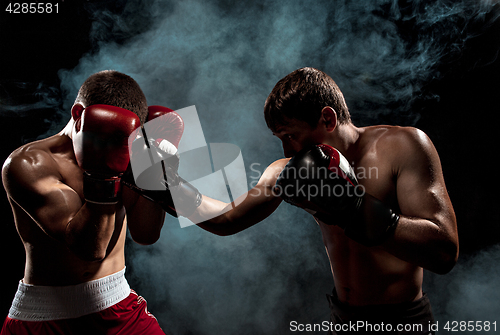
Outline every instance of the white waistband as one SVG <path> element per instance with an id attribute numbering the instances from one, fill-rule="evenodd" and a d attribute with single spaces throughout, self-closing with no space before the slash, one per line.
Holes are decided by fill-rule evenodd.
<path id="1" fill-rule="evenodd" d="M 75 318 L 85 315 L 101 311 L 119 302 L 127 297 L 130 293 L 130 288 L 124 275 L 125 269 L 121 271 L 99 279 L 71 286 L 39 286 L 24 284 L 21 280 L 20 282 L 11 307 L 9 311 L 9 318 L 27 321 L 42 321 Z"/>

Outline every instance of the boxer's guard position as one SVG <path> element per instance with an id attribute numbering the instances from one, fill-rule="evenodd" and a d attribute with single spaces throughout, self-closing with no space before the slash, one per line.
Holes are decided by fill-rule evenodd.
<path id="1" fill-rule="evenodd" d="M 81 87 L 71 112 L 72 117 L 64 129 L 54 136 L 25 145 L 12 153 L 3 165 L 2 178 L 13 212 L 17 229 L 26 249 L 25 272 L 0 335 L 86 334 L 164 334 L 154 316 L 148 312 L 145 300 L 131 290 L 124 276 L 125 268 L 124 249 L 127 225 L 133 239 L 140 244 L 153 244 L 159 237 L 165 215 L 163 207 L 139 195 L 134 180 L 130 177 L 129 158 L 129 135 L 146 121 L 165 114 L 170 118 L 165 128 L 159 127 L 149 140 L 152 146 L 166 138 L 177 146 L 183 131 L 182 119 L 170 110 L 157 106 L 148 109 L 146 98 L 137 83 L 127 75 L 114 71 L 103 71 L 89 77 Z M 136 146 L 139 155 L 142 148 Z"/>
<path id="2" fill-rule="evenodd" d="M 219 235 L 227 235 L 239 232 L 266 218 L 278 207 L 282 199 L 311 213 L 322 231 L 323 239 L 330 262 L 335 284 L 332 296 L 328 296 L 331 310 L 332 331 L 337 330 L 380 333 L 384 330 L 428 334 L 433 317 L 428 297 L 422 292 L 423 268 L 442 274 L 449 272 L 456 263 L 458 255 L 458 239 L 455 215 L 445 185 L 438 155 L 429 138 L 421 131 L 414 128 L 390 126 L 357 127 L 352 123 L 343 95 L 333 80 L 322 72 L 312 68 L 304 68 L 293 72 L 277 83 L 265 103 L 264 113 L 268 126 L 282 142 L 285 158 L 271 164 L 264 172 L 259 181 L 238 206 L 226 211 L 231 205 L 204 196 L 198 210 L 188 218 L 202 228 Z M 371 324 L 373 328 L 352 328 L 358 321 Z M 218 212 L 223 214 L 213 218 Z"/>

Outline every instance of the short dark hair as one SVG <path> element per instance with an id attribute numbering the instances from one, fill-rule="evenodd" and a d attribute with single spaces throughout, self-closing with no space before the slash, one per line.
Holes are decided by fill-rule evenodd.
<path id="1" fill-rule="evenodd" d="M 267 125 L 272 131 L 276 130 L 277 126 L 286 124 L 286 119 L 296 119 L 304 121 L 314 128 L 316 127 L 320 117 L 322 109 L 327 106 L 333 107 L 337 114 L 338 123 L 347 123 L 351 120 L 349 111 L 345 102 L 344 96 L 333 79 L 325 73 L 314 68 L 306 67 L 294 71 L 283 78 L 277 83 L 266 100 L 264 108 L 264 114 Z"/>
<path id="2" fill-rule="evenodd" d="M 137 114 L 143 125 L 146 122 L 148 111 L 147 101 L 145 96 L 138 84 L 134 79 L 127 75 L 113 70 L 106 70 L 94 74 L 87 78 L 80 88 L 76 99 L 74 103 L 80 102 L 86 107 L 91 105 L 100 104 L 105 104 L 123 108 L 131 111 Z"/>

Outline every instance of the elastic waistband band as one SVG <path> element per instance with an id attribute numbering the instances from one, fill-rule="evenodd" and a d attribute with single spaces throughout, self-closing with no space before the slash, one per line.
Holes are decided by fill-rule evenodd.
<path id="1" fill-rule="evenodd" d="M 364 315 L 377 314 L 396 315 L 400 313 L 414 312 L 426 308 L 426 306 L 430 306 L 430 302 L 427 295 L 424 291 L 422 297 L 414 301 L 392 304 L 364 305 L 366 306 L 352 306 L 340 301 L 334 288 L 332 295 L 326 295 L 330 305 L 330 309 L 334 309 L 339 312 L 343 312 L 351 314 L 357 314 Z"/>
<path id="2" fill-rule="evenodd" d="M 125 269 L 121 271 L 99 279 L 71 286 L 40 286 L 30 285 L 20 282 L 9 312 L 9 318 L 27 321 L 43 321 L 74 318 L 101 311 L 119 302 L 127 297 L 130 293 L 130 287 L 124 275 Z"/>

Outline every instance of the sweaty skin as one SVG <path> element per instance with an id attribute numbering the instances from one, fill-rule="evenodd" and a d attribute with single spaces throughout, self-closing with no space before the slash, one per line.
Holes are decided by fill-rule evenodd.
<path id="1" fill-rule="evenodd" d="M 325 143 L 337 148 L 352 165 L 360 183 L 367 193 L 375 197 L 400 214 L 400 221 L 393 235 L 380 246 L 366 247 L 346 237 L 341 228 L 316 220 L 322 234 L 323 240 L 330 262 L 336 288 L 340 301 L 356 306 L 407 302 L 416 300 L 422 297 L 423 268 L 438 273 L 448 273 L 456 262 L 458 255 L 458 239 L 455 215 L 445 185 L 437 152 L 429 138 L 421 131 L 415 128 L 390 126 L 355 127 L 352 123 L 336 124 L 336 116 L 331 110 L 326 110 L 316 129 L 305 123 L 294 119 L 274 132 L 282 140 L 285 157 L 291 157 L 307 145 Z M 271 164 L 264 172 L 258 183 L 238 206 L 217 217 L 198 224 L 202 228 L 219 235 L 234 234 L 255 224 L 270 215 L 281 204 L 281 199 L 272 193 L 272 189 L 280 172 L 289 160 L 281 159 Z M 205 197 L 198 213 L 190 218 L 196 223 L 230 205 Z"/>
<path id="2" fill-rule="evenodd" d="M 142 244 L 153 244 L 159 237 L 164 219 L 165 213 L 160 207 L 123 186 L 122 200 L 117 204 L 96 204 L 85 202 L 83 195 L 83 172 L 76 162 L 71 136 L 74 122 L 73 117 L 64 129 L 58 134 L 42 140 L 27 144 L 14 151 L 7 159 L 2 170 L 2 178 L 14 215 L 16 227 L 26 250 L 25 274 L 23 280 L 25 284 L 56 286 L 73 285 L 103 277 L 122 270 L 125 265 L 124 249 L 127 225 L 134 240 Z"/>

